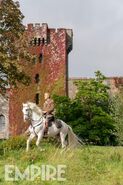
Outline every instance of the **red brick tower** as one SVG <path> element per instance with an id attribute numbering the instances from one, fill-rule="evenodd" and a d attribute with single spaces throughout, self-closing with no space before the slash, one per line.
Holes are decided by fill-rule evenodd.
<path id="1" fill-rule="evenodd" d="M 14 135 L 22 133 L 25 126 L 24 127 L 22 112 L 22 103 L 28 101 L 36 102 L 40 106 L 42 106 L 44 93 L 48 91 L 52 94 L 67 95 L 68 91 L 68 55 L 72 48 L 72 37 L 73 37 L 71 29 L 49 29 L 47 24 L 43 23 L 41 27 L 40 24 L 35 24 L 35 27 L 33 24 L 29 24 L 25 32 L 26 35 L 30 41 L 29 47 L 29 51 L 33 56 L 33 64 L 24 63 L 24 68 L 25 72 L 29 74 L 32 78 L 32 82 L 28 88 L 22 85 L 19 85 L 19 88 L 13 90 L 10 96 L 9 105 L 9 127 L 10 135 Z"/>

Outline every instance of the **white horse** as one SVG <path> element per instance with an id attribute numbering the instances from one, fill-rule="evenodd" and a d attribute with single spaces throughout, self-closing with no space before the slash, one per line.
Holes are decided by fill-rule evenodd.
<path id="1" fill-rule="evenodd" d="M 39 108 L 36 104 L 31 102 L 28 102 L 24 104 L 23 105 L 22 113 L 23 112 L 24 121 L 28 120 L 30 121 L 30 125 L 27 131 L 31 134 L 27 140 L 27 146 L 26 150 L 28 151 L 29 149 L 30 143 L 33 138 L 37 137 L 36 144 L 38 147 L 40 142 L 41 141 L 45 134 L 45 122 L 46 118 L 43 116 L 43 112 L 42 112 L 41 108 Z M 62 148 L 64 148 L 68 145 L 70 147 L 74 148 L 80 145 L 81 141 L 74 133 L 71 127 L 61 120 L 55 119 L 55 120 L 51 122 L 50 126 L 48 128 L 47 136 L 52 137 L 54 137 L 58 135 L 59 134 L 60 136 Z M 68 138 L 66 141 L 66 136 L 68 136 Z"/>

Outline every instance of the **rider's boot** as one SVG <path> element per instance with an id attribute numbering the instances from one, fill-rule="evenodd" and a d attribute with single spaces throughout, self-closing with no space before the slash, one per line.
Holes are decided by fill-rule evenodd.
<path id="1" fill-rule="evenodd" d="M 45 122 L 45 129 L 44 133 L 47 137 L 48 129 L 48 122 Z"/>

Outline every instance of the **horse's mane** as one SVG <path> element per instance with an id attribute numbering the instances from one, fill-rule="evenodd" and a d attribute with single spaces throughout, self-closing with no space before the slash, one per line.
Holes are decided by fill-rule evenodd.
<path id="1" fill-rule="evenodd" d="M 36 103 L 31 102 L 27 102 L 28 106 L 35 112 L 39 115 L 42 115 L 42 109 L 35 104 Z"/>

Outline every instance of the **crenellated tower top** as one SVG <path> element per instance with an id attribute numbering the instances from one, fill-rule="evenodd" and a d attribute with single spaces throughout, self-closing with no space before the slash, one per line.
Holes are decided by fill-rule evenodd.
<path id="1" fill-rule="evenodd" d="M 66 36 L 67 50 L 68 54 L 72 49 L 73 41 L 73 33 L 72 29 L 59 28 L 57 29 L 48 28 L 48 24 L 46 23 L 41 23 L 43 24 L 37 23 L 33 24 L 31 23 L 27 25 L 26 30 L 30 35 L 31 33 L 31 45 L 36 45 L 38 46 L 43 44 L 47 45 L 48 43 L 52 42 L 51 35 L 52 34 L 56 34 L 59 38 L 61 33 L 62 32 L 66 32 Z"/>

